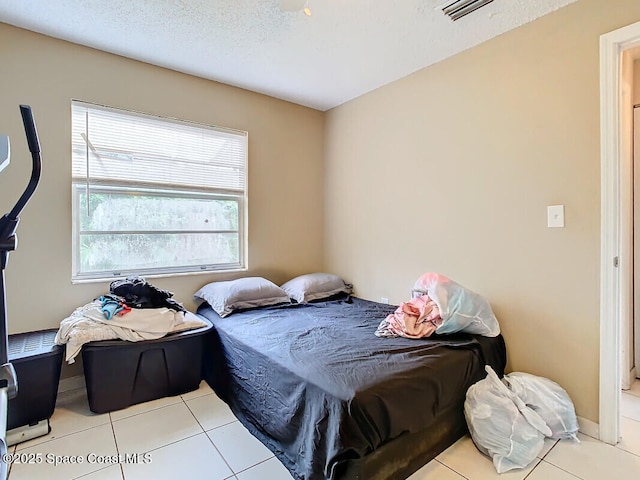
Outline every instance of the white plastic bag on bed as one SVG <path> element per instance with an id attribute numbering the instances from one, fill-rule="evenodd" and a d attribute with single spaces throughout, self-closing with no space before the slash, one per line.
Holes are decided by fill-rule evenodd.
<path id="1" fill-rule="evenodd" d="M 416 280 L 413 289 L 414 295 L 420 295 L 427 294 L 437 304 L 443 322 L 436 330 L 436 334 L 449 334 L 461 331 L 491 337 L 499 336 L 500 330 L 498 322 L 488 302 L 480 295 L 466 288 L 444 276 L 436 273 L 425 273 Z"/>
<path id="2" fill-rule="evenodd" d="M 551 437 L 555 439 L 572 439 L 578 441 L 577 433 L 579 428 L 573 403 L 566 391 L 559 385 L 550 379 L 520 372 L 514 372 L 504 376 L 502 382 L 528 406 L 534 410 L 545 422 L 552 431 Z"/>
<path id="3" fill-rule="evenodd" d="M 498 473 L 503 473 L 516 468 L 524 468 L 533 461 L 543 448 L 544 438 L 551 435 L 551 431 L 542 418 L 504 385 L 490 366 L 485 366 L 488 376 L 468 388 L 464 405 L 464 414 L 474 443 L 481 452 L 491 457 Z"/>

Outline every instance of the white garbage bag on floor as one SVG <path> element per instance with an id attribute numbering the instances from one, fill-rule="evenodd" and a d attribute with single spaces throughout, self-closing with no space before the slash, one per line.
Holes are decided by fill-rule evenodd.
<path id="1" fill-rule="evenodd" d="M 558 439 L 570 439 L 578 441 L 577 433 L 579 428 L 573 403 L 567 393 L 561 386 L 549 379 L 522 372 L 514 372 L 504 376 L 502 382 L 528 406 L 534 410 L 545 422 L 552 432 L 551 438 Z"/>
<path id="2" fill-rule="evenodd" d="M 503 473 L 516 468 L 523 468 L 533 461 L 543 448 L 545 436 L 551 436 L 552 432 L 540 415 L 527 405 L 502 382 L 490 366 L 486 366 L 487 377 L 473 385 L 468 389 L 464 406 L 465 417 L 474 443 L 481 452 L 491 457 L 498 473 Z"/>

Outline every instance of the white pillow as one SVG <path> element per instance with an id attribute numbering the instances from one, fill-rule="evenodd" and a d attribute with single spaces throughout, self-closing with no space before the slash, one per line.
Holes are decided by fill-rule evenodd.
<path id="1" fill-rule="evenodd" d="M 229 281 L 213 282 L 204 286 L 193 295 L 195 300 L 201 299 L 205 301 L 222 317 L 226 317 L 236 310 L 241 309 L 273 305 L 281 303 L 290 303 L 290 299 L 285 291 L 272 282 L 262 277 L 247 277 Z"/>
<path id="2" fill-rule="evenodd" d="M 329 297 L 339 293 L 344 293 L 351 294 L 353 289 L 351 284 L 347 283 L 341 278 L 335 275 L 327 273 L 312 273 L 299 276 L 292 279 L 282 285 L 282 289 L 288 294 L 291 299 L 300 303 L 304 303 Z"/>

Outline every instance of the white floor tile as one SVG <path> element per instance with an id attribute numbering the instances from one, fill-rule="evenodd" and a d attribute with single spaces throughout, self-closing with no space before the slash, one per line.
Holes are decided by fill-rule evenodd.
<path id="1" fill-rule="evenodd" d="M 163 397 L 155 400 L 133 405 L 125 409 L 110 412 L 111 420 L 114 421 L 120 420 L 135 415 L 178 403 L 182 403 L 182 398 L 179 396 L 167 397 Z"/>
<path id="2" fill-rule="evenodd" d="M 18 453 L 39 455 L 43 462 L 34 464 L 13 464 L 11 470 L 9 480 L 31 480 L 40 478 L 50 480 L 69 480 L 105 468 L 104 464 L 94 462 L 90 454 L 99 455 L 114 456 L 117 452 L 111 425 L 107 424 L 77 433 L 72 434 L 18 451 Z M 76 463 L 63 463 L 63 457 L 74 458 Z M 59 463 L 56 466 L 56 459 Z"/>
<path id="3" fill-rule="evenodd" d="M 78 478 L 77 480 L 123 480 L 123 476 L 121 468 L 119 464 L 115 464 L 84 476 Z"/>
<path id="4" fill-rule="evenodd" d="M 575 480 L 579 479 L 579 478 L 555 466 L 548 463 L 543 460 L 538 464 L 532 472 L 527 478 L 527 480 Z"/>
<path id="5" fill-rule="evenodd" d="M 70 391 L 78 389 L 84 389 L 86 385 L 85 379 L 84 375 L 76 375 L 76 376 L 64 378 L 61 378 L 58 384 L 58 393 Z"/>
<path id="6" fill-rule="evenodd" d="M 541 459 L 545 457 L 549 452 L 556 444 L 559 441 L 554 439 L 549 438 L 545 438 L 544 443 L 543 450 L 542 448 L 541 452 L 536 456 Z"/>
<path id="7" fill-rule="evenodd" d="M 90 411 L 86 395 L 85 388 L 58 393 L 55 410 L 50 420 L 51 432 L 47 435 L 33 439 L 17 445 L 19 450 L 31 447 L 42 443 L 51 440 L 92 428 L 101 425 L 109 424 L 110 420 L 108 414 L 96 414 Z"/>
<path id="8" fill-rule="evenodd" d="M 463 480 L 465 478 L 444 465 L 435 460 L 433 460 L 410 476 L 407 480 Z"/>
<path id="9" fill-rule="evenodd" d="M 621 417 L 620 426 L 621 438 L 620 442 L 616 446 L 621 449 L 634 454 L 640 456 L 640 422 L 626 417 Z"/>
<path id="10" fill-rule="evenodd" d="M 237 420 L 230 409 L 227 404 L 212 393 L 212 394 L 197 397 L 186 401 L 188 407 L 201 425 L 205 431 L 233 422 Z"/>
<path id="11" fill-rule="evenodd" d="M 200 384 L 198 389 L 195 390 L 182 395 L 181 394 L 182 399 L 186 401 L 197 397 L 210 394 L 214 392 L 208 384 L 203 380 Z"/>
<path id="12" fill-rule="evenodd" d="M 15 445 L 7 447 L 7 453 L 11 454 L 16 452 L 16 446 Z M 10 475 L 11 465 L 12 467 L 11 462 L 8 466 L 7 464 L 7 475 Z M 2 461 L 1 459 L 0 461 Z"/>
<path id="13" fill-rule="evenodd" d="M 461 475 L 470 480 L 493 480 L 497 479 L 508 480 L 523 480 L 540 460 L 536 458 L 527 468 L 513 470 L 498 475 L 491 459 L 479 452 L 468 435 L 459 440 L 453 445 L 436 457 L 437 460 Z"/>
<path id="14" fill-rule="evenodd" d="M 626 393 L 622 393 L 621 398 L 621 403 L 620 408 L 621 416 L 633 419 L 640 422 L 640 397 Z"/>
<path id="15" fill-rule="evenodd" d="M 242 471 L 267 459 L 273 456 L 270 450 L 254 437 L 240 422 L 236 422 L 216 428 L 207 432 L 217 448 L 235 473 Z"/>
<path id="16" fill-rule="evenodd" d="M 119 453 L 124 454 L 143 453 L 198 434 L 204 432 L 185 404 L 181 403 L 154 410 L 113 422 L 113 427 L 118 445 Z"/>
<path id="17" fill-rule="evenodd" d="M 289 472 L 277 458 L 273 457 L 267 460 L 237 474 L 236 477 L 239 480 L 293 480 L 293 478 Z"/>
<path id="18" fill-rule="evenodd" d="M 181 478 L 192 480 L 222 480 L 234 475 L 230 469 L 205 433 L 197 435 L 149 452 L 150 463 L 142 463 L 122 464 L 126 480 L 145 480 L 149 479 L 160 480 L 170 480 Z"/>
<path id="19" fill-rule="evenodd" d="M 569 441 L 560 441 L 545 458 L 545 461 L 577 476 L 584 480 L 621 479 L 633 479 L 640 478 L 640 457 L 634 455 L 581 434 L 578 434 L 581 443 Z"/>
<path id="20" fill-rule="evenodd" d="M 206 382 L 202 382 L 198 390 L 179 396 L 160 399 L 109 414 L 96 415 L 90 411 L 84 389 L 59 393 L 55 412 L 51 420 L 52 432 L 48 435 L 9 448 L 9 452 L 41 454 L 44 462 L 34 465 L 12 464 L 9 480 L 45 478 L 52 480 L 63 479 L 94 480 L 190 479 L 237 480 L 292 480 L 291 475 L 270 451 L 249 433 L 235 418 L 227 405 L 216 396 Z M 498 474 L 490 458 L 481 454 L 467 435 L 406 480 L 594 480 L 613 478 L 620 480 L 640 478 L 640 382 L 636 382 L 631 389 L 622 393 L 621 443 L 614 447 L 580 434 L 581 443 L 564 440 L 558 442 L 547 439 L 538 459 L 525 469 Z M 150 452 L 151 462 L 147 464 L 126 463 L 113 465 L 88 462 L 88 454 L 116 455 L 116 441 L 120 455 Z M 46 454 L 79 456 L 84 460 L 82 464 L 52 466 Z"/>

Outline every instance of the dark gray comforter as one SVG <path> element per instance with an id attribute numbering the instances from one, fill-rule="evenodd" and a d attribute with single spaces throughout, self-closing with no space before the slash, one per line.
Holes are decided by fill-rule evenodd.
<path id="1" fill-rule="evenodd" d="M 507 360 L 502 336 L 489 338 L 465 334 L 438 336 L 417 340 L 401 338 L 377 338 L 374 333 L 380 321 L 397 307 L 354 298 L 347 300 L 270 307 L 238 312 L 223 319 L 205 304 L 197 312 L 213 321 L 217 339 L 213 348 L 219 349 L 214 388 L 229 404 L 235 414 L 254 435 L 270 448 L 296 478 L 308 480 L 339 478 L 342 467 L 349 460 L 363 457 L 381 445 L 409 432 L 425 431 L 440 412 L 456 404 L 462 406 L 467 388 L 485 376 L 484 365 L 489 363 L 501 376 Z"/>

